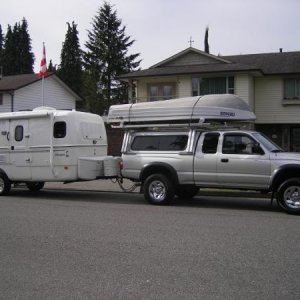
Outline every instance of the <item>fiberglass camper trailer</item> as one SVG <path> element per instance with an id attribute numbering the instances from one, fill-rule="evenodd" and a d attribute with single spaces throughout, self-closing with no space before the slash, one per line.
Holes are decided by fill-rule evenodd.
<path id="1" fill-rule="evenodd" d="M 0 195 L 7 193 L 10 189 L 12 183 L 25 182 L 30 190 L 37 190 L 43 187 L 44 182 L 49 181 L 54 181 L 69 182 L 83 180 L 92 180 L 103 177 L 113 177 L 117 176 L 119 171 L 118 158 L 107 156 L 107 139 L 105 126 L 101 117 L 94 114 L 75 111 L 57 110 L 47 107 L 42 107 L 29 111 L 25 111 L 0 114 Z"/>

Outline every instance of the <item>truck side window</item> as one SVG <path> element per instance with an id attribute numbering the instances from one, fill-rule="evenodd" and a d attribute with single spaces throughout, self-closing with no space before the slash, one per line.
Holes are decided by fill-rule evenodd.
<path id="1" fill-rule="evenodd" d="M 224 134 L 222 153 L 227 154 L 262 154 L 263 152 L 262 150 L 258 148 L 257 142 L 250 137 L 246 135 L 236 134 Z"/>
<path id="2" fill-rule="evenodd" d="M 54 125 L 54 130 L 53 132 L 54 138 L 64 138 L 66 135 L 66 123 L 62 121 L 58 122 L 55 122 Z"/>
<path id="3" fill-rule="evenodd" d="M 204 138 L 202 149 L 202 153 L 211 154 L 213 154 L 217 152 L 218 141 L 219 139 L 219 134 L 217 133 L 207 133 Z"/>
<path id="4" fill-rule="evenodd" d="M 15 139 L 18 143 L 19 142 L 23 140 L 23 126 L 21 125 L 19 125 L 15 127 Z"/>

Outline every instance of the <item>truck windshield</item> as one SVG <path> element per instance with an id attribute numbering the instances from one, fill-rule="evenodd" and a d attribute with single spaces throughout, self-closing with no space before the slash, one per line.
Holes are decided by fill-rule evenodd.
<path id="1" fill-rule="evenodd" d="M 283 152 L 283 151 L 280 147 L 267 137 L 261 133 L 254 133 L 253 135 L 259 143 L 263 145 L 268 151 L 273 152 Z"/>

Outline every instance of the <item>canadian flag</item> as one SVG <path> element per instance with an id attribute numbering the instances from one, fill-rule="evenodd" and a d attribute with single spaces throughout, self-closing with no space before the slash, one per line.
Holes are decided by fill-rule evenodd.
<path id="1" fill-rule="evenodd" d="M 40 66 L 40 70 L 38 76 L 39 80 L 40 79 L 48 75 L 46 59 L 46 52 L 44 42 L 43 45 L 43 55 Z"/>

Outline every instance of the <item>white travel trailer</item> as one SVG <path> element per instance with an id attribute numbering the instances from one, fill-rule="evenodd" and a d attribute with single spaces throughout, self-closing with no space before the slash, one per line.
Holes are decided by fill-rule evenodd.
<path id="1" fill-rule="evenodd" d="M 119 173 L 118 158 L 107 156 L 107 139 L 105 126 L 101 117 L 94 114 L 75 111 L 61 110 L 57 110 L 47 107 L 42 107 L 29 111 L 13 112 L 0 114 L 0 195 L 8 193 L 13 183 L 26 183 L 29 190 L 37 190 L 41 189 L 46 181 L 53 181 L 68 182 L 84 180 L 92 180 L 105 177 L 117 177 Z"/>

